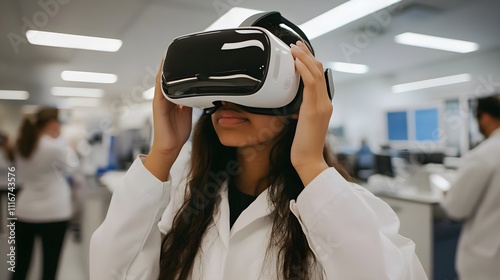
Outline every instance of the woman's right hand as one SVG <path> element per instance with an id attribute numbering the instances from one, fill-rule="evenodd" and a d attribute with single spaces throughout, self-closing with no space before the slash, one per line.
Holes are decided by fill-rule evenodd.
<path id="1" fill-rule="evenodd" d="M 153 102 L 153 143 L 149 154 L 144 164 L 149 171 L 159 179 L 163 181 L 167 180 L 171 168 L 182 148 L 188 139 L 191 131 L 192 123 L 192 108 L 178 105 L 171 102 L 163 96 L 161 88 L 161 79 L 163 64 L 163 60 L 157 74 Z"/>

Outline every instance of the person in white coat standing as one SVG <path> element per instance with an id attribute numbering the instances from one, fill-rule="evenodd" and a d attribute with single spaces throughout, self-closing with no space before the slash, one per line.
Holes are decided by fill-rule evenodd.
<path id="1" fill-rule="evenodd" d="M 477 99 L 476 112 L 477 121 L 481 132 L 486 138 L 482 143 L 468 153 L 462 160 L 463 164 L 458 171 L 457 177 L 441 203 L 442 207 L 450 218 L 458 220 L 465 220 L 459 241 L 456 262 L 457 271 L 461 280 L 490 280 L 500 278 L 500 94 Z"/>
<path id="2" fill-rule="evenodd" d="M 56 280 L 60 256 L 68 223 L 72 216 L 71 193 L 69 185 L 66 179 L 66 172 L 73 170 L 77 164 L 77 159 L 75 153 L 59 139 L 61 127 L 58 108 L 40 108 L 37 113 L 27 116 L 22 122 L 15 148 L 15 158 L 17 177 L 20 183 L 20 190 L 17 196 L 16 205 L 16 237 L 15 241 L 16 255 L 16 265 L 15 272 L 12 276 L 12 280 L 25 280 L 30 267 L 34 245 L 35 238 L 41 238 L 43 257 L 42 280 Z"/>
<path id="3" fill-rule="evenodd" d="M 134 280 L 201 279 L 233 280 L 282 279 L 363 279 L 422 280 L 427 278 L 415 253 L 415 243 L 398 234 L 399 220 L 390 207 L 365 189 L 351 182 L 346 173 L 333 158 L 325 140 L 333 108 L 327 92 L 323 67 L 297 35 L 277 26 L 267 28 L 291 47 L 296 68 L 304 83 L 303 100 L 299 112 L 288 116 L 256 114 L 245 111 L 241 106 L 226 101 L 212 114 L 201 115 L 192 134 L 192 154 L 189 173 L 184 183 L 177 184 L 171 181 L 169 171 L 190 134 L 192 109 L 174 104 L 163 97 L 161 90 L 161 69 L 157 76 L 153 104 L 154 126 L 154 139 L 150 153 L 137 158 L 115 190 L 105 221 L 93 234 L 90 249 L 90 279 L 95 280 L 124 279 Z"/>

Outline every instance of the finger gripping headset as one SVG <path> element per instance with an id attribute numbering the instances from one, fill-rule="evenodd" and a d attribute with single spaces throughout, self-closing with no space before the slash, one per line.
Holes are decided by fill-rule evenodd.
<path id="1" fill-rule="evenodd" d="M 162 73 L 161 87 L 164 96 L 172 102 L 181 105 L 203 109 L 205 113 L 210 114 L 220 107 L 222 101 L 234 103 L 251 113 L 271 115 L 289 115 L 298 111 L 302 100 L 303 85 L 295 67 L 289 44 L 294 42 L 299 38 L 304 42 L 314 55 L 314 52 L 306 35 L 295 25 L 282 16 L 279 12 L 268 12 L 256 14 L 248 18 L 237 28 L 193 33 L 175 38 L 169 46 L 166 53 Z M 326 68 L 325 75 L 329 97 L 332 99 L 334 91 L 331 70 Z M 292 41 L 286 43 L 281 39 L 275 36 L 269 29 L 273 30 L 280 29 L 291 34 Z"/>

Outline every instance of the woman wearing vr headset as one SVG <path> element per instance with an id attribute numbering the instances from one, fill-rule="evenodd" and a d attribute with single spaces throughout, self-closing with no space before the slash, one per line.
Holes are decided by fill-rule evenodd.
<path id="1" fill-rule="evenodd" d="M 326 85 L 323 67 L 300 37 L 276 25 L 262 25 L 290 46 L 296 68 L 304 84 L 303 99 L 298 113 L 282 116 L 251 113 L 235 103 L 222 101 L 212 114 L 202 114 L 195 127 L 192 136 L 192 154 L 189 173 L 185 182 L 177 184 L 172 182 L 169 172 L 191 132 L 192 108 L 172 103 L 163 96 L 161 90 L 162 71 L 158 72 L 153 103 L 154 127 L 154 140 L 149 156 L 141 155 L 133 164 L 115 191 L 106 219 L 92 237 L 90 267 L 91 279 L 160 279 L 378 279 L 427 279 L 420 263 L 414 252 L 416 244 L 398 234 L 399 219 L 389 206 L 363 188 L 349 181 L 348 175 L 334 160 L 325 142 L 329 121 L 333 110 Z"/>

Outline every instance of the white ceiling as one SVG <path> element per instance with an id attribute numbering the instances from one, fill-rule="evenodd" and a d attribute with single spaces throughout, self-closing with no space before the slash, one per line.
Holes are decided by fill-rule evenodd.
<path id="1" fill-rule="evenodd" d="M 184 34 L 203 30 L 213 22 L 230 7 L 237 6 L 267 11 L 276 10 L 298 25 L 344 2 L 343 0 L 322 1 L 294 0 L 214 0 L 208 1 L 176 0 L 0 0 L 0 89 L 11 89 L 28 90 L 32 96 L 26 101 L 0 101 L 30 104 L 51 104 L 57 99 L 49 94 L 51 86 L 99 87 L 105 89 L 108 102 L 126 96 L 132 97 L 140 95 L 140 91 L 153 86 L 153 77 L 166 48 L 174 37 Z M 482 52 L 500 48 L 500 0 L 415 0 L 405 1 L 375 15 L 371 15 L 331 32 L 312 41 L 318 58 L 324 61 L 337 61 L 367 64 L 370 68 L 370 73 L 362 75 L 335 73 L 335 80 L 337 84 L 361 80 L 376 76 L 400 73 L 416 67 L 426 67 L 471 55 L 419 48 L 394 44 L 393 36 L 408 31 L 478 42 Z M 30 29 L 122 39 L 123 45 L 119 52 L 113 53 L 36 46 L 24 42 L 26 27 Z M 118 83 L 110 85 L 69 82 L 64 81 L 59 77 L 62 70 L 76 70 L 114 73 L 118 75 Z M 14 44 L 8 39 L 16 37 L 19 41 Z M 45 7 L 39 3 L 50 3 Z M 353 53 L 347 54 L 346 49 Z"/>

